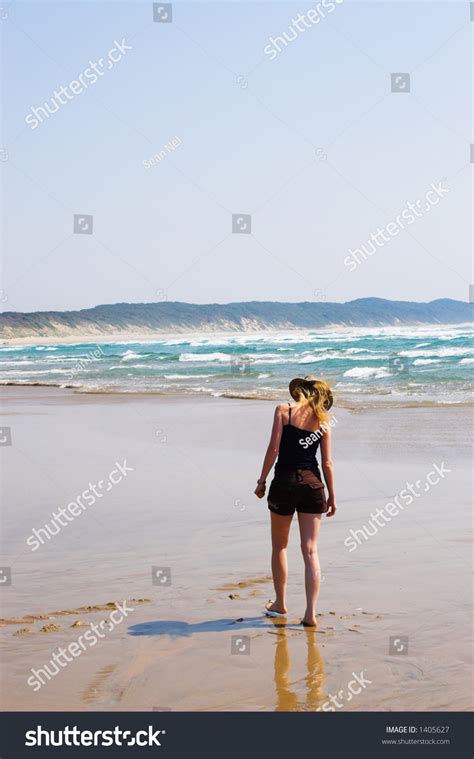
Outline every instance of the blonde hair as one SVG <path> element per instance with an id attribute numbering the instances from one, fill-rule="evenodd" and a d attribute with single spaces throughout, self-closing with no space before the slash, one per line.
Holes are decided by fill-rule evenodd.
<path id="1" fill-rule="evenodd" d="M 296 401 L 310 406 L 315 414 L 320 424 L 326 424 L 331 420 L 328 412 L 333 403 L 333 396 L 332 391 L 328 383 L 323 380 L 311 377 L 305 377 L 304 384 L 299 384 L 294 391 L 294 396 Z"/>

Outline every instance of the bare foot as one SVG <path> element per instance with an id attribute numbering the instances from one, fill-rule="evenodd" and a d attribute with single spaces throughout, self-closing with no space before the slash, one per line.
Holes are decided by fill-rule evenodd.
<path id="1" fill-rule="evenodd" d="M 317 628 L 317 622 L 316 617 L 312 616 L 314 617 L 305 617 L 301 620 L 301 624 L 305 627 L 312 627 Z"/>
<path id="2" fill-rule="evenodd" d="M 265 605 L 265 609 L 267 612 L 271 612 L 279 614 L 287 614 L 287 610 L 286 606 L 282 605 L 277 605 L 276 601 L 269 600 Z"/>

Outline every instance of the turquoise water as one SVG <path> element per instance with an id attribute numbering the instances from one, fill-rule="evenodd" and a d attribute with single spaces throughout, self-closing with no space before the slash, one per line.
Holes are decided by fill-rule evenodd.
<path id="1" fill-rule="evenodd" d="M 435 326 L 336 329 L 324 332 L 320 331 L 239 334 L 219 336 L 193 334 L 159 339 L 128 340 L 98 344 L 93 341 L 79 344 L 42 344 L 0 348 L 0 383 L 72 386 L 83 392 L 151 392 L 208 395 L 233 395 L 276 399 L 286 397 L 288 382 L 292 377 L 314 374 L 329 380 L 341 397 L 354 400 L 377 398 L 387 401 L 412 402 L 461 403 L 470 400 L 474 359 L 472 332 L 467 325 Z"/>

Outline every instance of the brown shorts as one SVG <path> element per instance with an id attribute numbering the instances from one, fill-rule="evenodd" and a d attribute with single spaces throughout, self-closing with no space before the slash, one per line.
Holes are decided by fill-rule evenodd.
<path id="1" fill-rule="evenodd" d="M 303 485 L 299 483 L 296 471 L 277 474 L 271 483 L 268 495 L 268 507 L 273 513 L 286 516 L 293 515 L 296 511 L 300 513 L 317 514 L 321 514 L 327 512 L 328 508 L 324 488 L 314 488 L 309 485 Z"/>

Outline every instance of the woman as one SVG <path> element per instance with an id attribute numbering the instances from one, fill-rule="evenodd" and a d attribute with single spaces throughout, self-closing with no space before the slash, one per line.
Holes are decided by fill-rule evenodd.
<path id="1" fill-rule="evenodd" d="M 287 612 L 285 595 L 288 573 L 286 551 L 291 522 L 296 509 L 298 516 L 302 550 L 305 566 L 306 610 L 302 620 L 303 626 L 316 627 L 316 604 L 319 592 L 320 574 L 317 545 L 322 512 L 331 517 L 336 511 L 331 450 L 331 435 L 328 412 L 333 402 L 332 391 L 327 383 L 314 377 L 294 378 L 289 384 L 289 392 L 295 402 L 276 406 L 272 432 L 255 493 L 260 499 L 265 495 L 267 477 L 278 455 L 274 478 L 268 494 L 268 507 L 271 513 L 272 557 L 272 572 L 276 598 L 265 606 L 265 611 L 270 616 L 285 616 Z M 321 445 L 322 468 L 328 492 L 327 500 L 315 455 Z"/>

